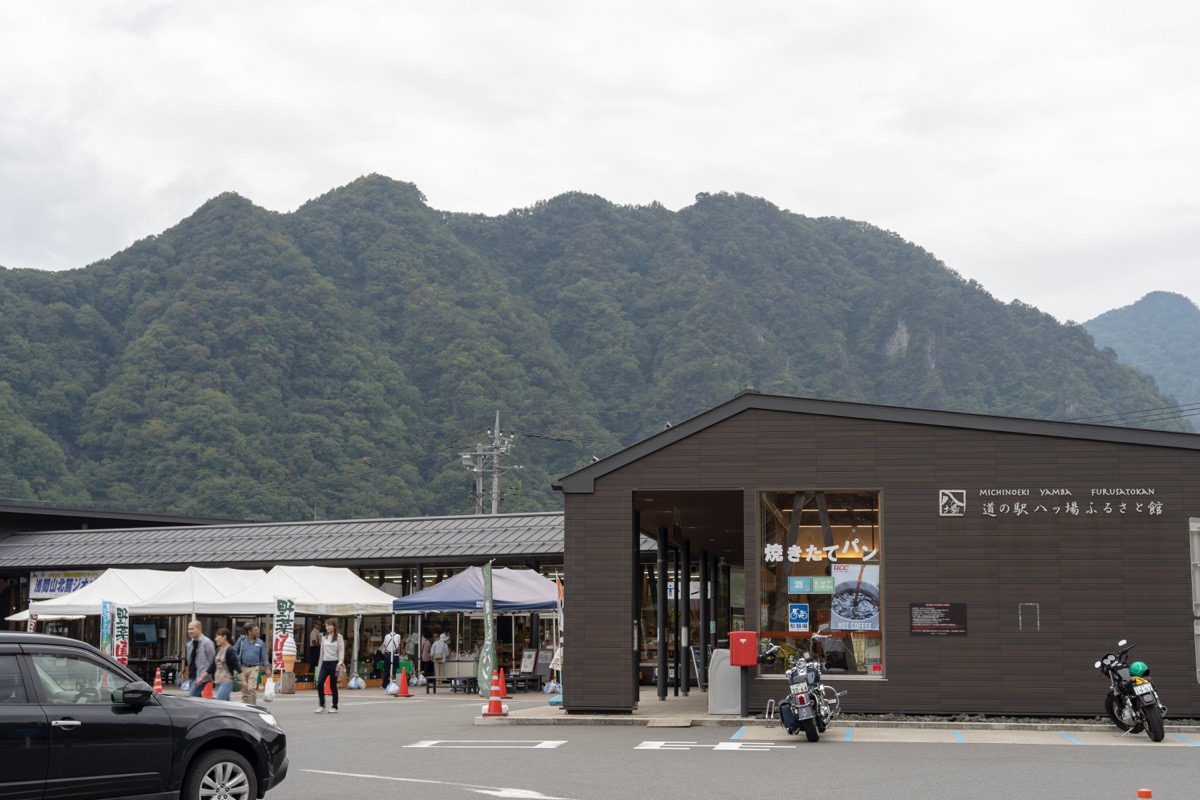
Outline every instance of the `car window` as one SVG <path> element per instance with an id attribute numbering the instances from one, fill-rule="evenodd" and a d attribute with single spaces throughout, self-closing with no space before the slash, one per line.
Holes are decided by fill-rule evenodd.
<path id="1" fill-rule="evenodd" d="M 92 660 L 74 655 L 54 653 L 41 653 L 32 655 L 35 672 L 42 687 L 45 702 L 53 704 L 113 704 L 113 690 L 123 689 L 129 681 L 117 673 Z"/>
<path id="2" fill-rule="evenodd" d="M 26 695 L 21 674 L 18 667 L 16 654 L 0 654 L 0 704 L 22 704 L 27 702 Z"/>

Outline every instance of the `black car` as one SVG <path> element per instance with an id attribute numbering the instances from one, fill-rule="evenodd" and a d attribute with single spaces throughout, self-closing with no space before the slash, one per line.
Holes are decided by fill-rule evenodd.
<path id="1" fill-rule="evenodd" d="M 287 771 L 286 738 L 273 716 L 263 709 L 234 703 L 157 694 L 135 674 L 88 644 L 51 635 L 0 632 L 0 799 L 71 798 L 75 800 L 121 798 L 140 800 L 261 797 L 284 779 Z"/>

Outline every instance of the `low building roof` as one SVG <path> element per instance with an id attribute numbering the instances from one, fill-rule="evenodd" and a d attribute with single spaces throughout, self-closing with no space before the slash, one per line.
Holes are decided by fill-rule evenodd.
<path id="1" fill-rule="evenodd" d="M 44 531 L 13 534 L 0 540 L 0 569 L 89 568 L 124 566 L 183 568 L 193 565 L 248 566 L 291 564 L 367 567 L 410 564 L 435 565 L 460 565 L 494 559 L 501 564 L 520 563 L 526 559 L 563 554 L 563 514 L 559 512 L 331 521 L 268 522 L 160 528 Z"/>

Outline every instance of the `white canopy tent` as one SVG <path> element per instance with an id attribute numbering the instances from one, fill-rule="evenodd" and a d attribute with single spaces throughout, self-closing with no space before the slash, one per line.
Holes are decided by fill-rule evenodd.
<path id="1" fill-rule="evenodd" d="M 196 602 L 196 613 L 224 615 L 247 614 L 269 615 L 275 613 L 275 597 L 289 597 L 295 599 L 296 614 L 339 616 L 368 615 L 391 615 L 393 596 L 364 581 L 347 568 L 308 566 L 276 566 L 255 583 L 236 593 L 223 598 Z"/>
<path id="2" fill-rule="evenodd" d="M 155 594 L 131 606 L 131 613 L 146 615 L 195 615 L 199 604 L 224 598 L 237 593 L 259 581 L 267 574 L 261 569 L 248 570 L 225 568 L 201 568 L 193 566 L 181 573 L 171 573 L 175 579 Z"/>
<path id="3" fill-rule="evenodd" d="M 29 613 L 39 616 L 97 615 L 101 613 L 103 601 L 111 601 L 115 604 L 129 606 L 134 614 L 133 607 L 164 588 L 179 576 L 179 572 L 144 569 L 109 569 L 92 582 L 69 594 L 47 600 L 30 602 Z"/>

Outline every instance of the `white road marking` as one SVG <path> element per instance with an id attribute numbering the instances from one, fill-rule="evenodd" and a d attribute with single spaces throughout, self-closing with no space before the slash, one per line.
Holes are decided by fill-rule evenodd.
<path id="1" fill-rule="evenodd" d="M 779 745 L 769 742 L 741 741 L 724 741 L 718 743 L 713 747 L 714 751 L 732 751 L 736 750 L 747 751 L 768 751 L 772 749 L 795 749 L 797 745 Z"/>
<path id="2" fill-rule="evenodd" d="M 410 748 L 449 748 L 472 749 L 554 749 L 568 742 L 565 740 L 424 740 L 404 746 Z"/>
<path id="3" fill-rule="evenodd" d="M 693 747 L 711 747 L 711 745 L 700 745 L 696 742 L 670 741 L 644 741 L 638 745 L 634 749 L 674 750 L 687 750 Z"/>
<path id="4" fill-rule="evenodd" d="M 300 769 L 301 772 L 347 778 L 355 778 L 430 785 L 438 785 L 462 789 L 470 792 L 498 797 L 515 798 L 525 798 L 529 800 L 573 800 L 571 798 L 541 794 L 535 791 L 503 787 L 494 787 L 428 779 L 410 778 L 368 774 L 350 773 L 324 770 Z"/>

